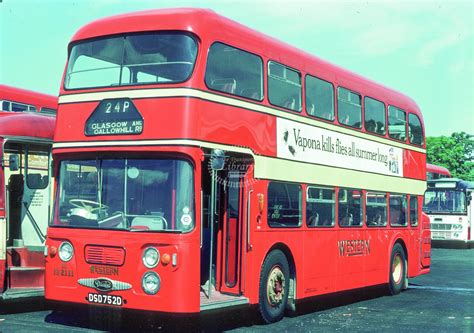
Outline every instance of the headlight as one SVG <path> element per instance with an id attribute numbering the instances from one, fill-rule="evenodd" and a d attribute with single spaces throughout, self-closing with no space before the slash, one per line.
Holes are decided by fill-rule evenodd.
<path id="1" fill-rule="evenodd" d="M 150 247 L 143 252 L 142 260 L 144 265 L 148 268 L 152 268 L 156 267 L 160 259 L 160 254 L 159 252 L 156 248 Z"/>
<path id="2" fill-rule="evenodd" d="M 160 287 L 160 279 L 157 273 L 150 271 L 146 273 L 145 273 L 142 279 L 142 287 L 145 293 L 152 295 L 156 294 L 159 291 Z"/>
<path id="3" fill-rule="evenodd" d="M 59 248 L 59 256 L 62 261 L 67 262 L 71 260 L 73 256 L 74 252 L 74 250 L 72 244 L 66 241 L 64 242 L 62 242 Z"/>

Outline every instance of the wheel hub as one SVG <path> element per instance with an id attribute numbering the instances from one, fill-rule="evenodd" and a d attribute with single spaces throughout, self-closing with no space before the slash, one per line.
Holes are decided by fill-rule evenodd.
<path id="1" fill-rule="evenodd" d="M 393 260 L 392 269 L 392 277 L 393 281 L 397 284 L 399 284 L 402 278 L 403 272 L 402 258 L 401 257 L 399 254 L 396 254 Z"/>
<path id="2" fill-rule="evenodd" d="M 267 296 L 268 302 L 271 306 L 275 307 L 282 303 L 285 293 L 285 287 L 286 283 L 284 275 L 280 267 L 274 266 L 270 272 L 267 282 Z"/>

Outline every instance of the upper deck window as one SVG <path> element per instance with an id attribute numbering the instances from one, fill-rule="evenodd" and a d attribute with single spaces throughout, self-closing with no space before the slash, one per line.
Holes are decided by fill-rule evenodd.
<path id="1" fill-rule="evenodd" d="M 308 114 L 312 116 L 329 120 L 334 120 L 334 96 L 333 87 L 331 83 L 309 75 L 306 75 L 306 87 L 305 85 L 306 92 L 306 109 Z"/>
<path id="2" fill-rule="evenodd" d="M 301 76 L 299 72 L 283 65 L 270 61 L 268 64 L 268 96 L 271 104 L 296 111 L 301 111 Z"/>
<path id="3" fill-rule="evenodd" d="M 338 87 L 338 117 L 339 123 L 348 126 L 357 128 L 361 128 L 361 116 L 362 112 L 361 101 L 361 96 L 358 94 L 341 87 Z"/>
<path id="4" fill-rule="evenodd" d="M 405 141 L 406 137 L 406 112 L 401 109 L 391 106 L 389 106 L 388 111 L 388 119 L 389 135 L 390 137 L 398 140 Z"/>
<path id="5" fill-rule="evenodd" d="M 186 81 L 192 73 L 197 53 L 197 43 L 190 35 L 177 33 L 154 33 L 150 34 L 127 35 L 77 43 L 72 48 L 64 84 L 65 89 L 74 89 L 145 84 L 168 83 L 176 83 Z"/>
<path id="6" fill-rule="evenodd" d="M 259 101 L 263 100 L 263 62 L 258 56 L 221 43 L 215 43 L 210 47 L 207 63 L 205 78 L 206 85 L 211 89 Z"/>
<path id="7" fill-rule="evenodd" d="M 2 101 L 0 105 L 1 105 L 1 109 L 2 111 L 21 112 L 36 112 L 37 110 L 35 106 L 16 102 L 8 101 Z"/>
<path id="8" fill-rule="evenodd" d="M 417 115 L 413 114 L 410 113 L 408 119 L 409 125 L 408 129 L 409 135 L 409 142 L 417 145 L 422 145 L 423 143 L 423 134 L 422 129 L 421 122 Z"/>
<path id="9" fill-rule="evenodd" d="M 376 100 L 369 97 L 364 97 L 365 122 L 365 129 L 369 132 L 375 133 L 381 135 L 385 135 L 385 126 L 386 120 L 385 105 L 381 102 Z"/>

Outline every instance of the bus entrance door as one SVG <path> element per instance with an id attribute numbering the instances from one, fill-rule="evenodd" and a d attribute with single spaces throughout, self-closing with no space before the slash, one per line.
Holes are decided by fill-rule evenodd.
<path id="1" fill-rule="evenodd" d="M 17 166 L 4 168 L 4 179 L 6 187 L 6 244 L 5 291 L 1 298 L 10 299 L 29 296 L 39 296 L 43 294 L 44 278 L 44 244 L 47 225 L 49 217 L 50 202 L 49 179 L 49 154 L 51 146 L 46 144 L 8 141 L 5 145 L 5 154 L 8 161 L 12 155 L 18 161 Z"/>
<path id="2" fill-rule="evenodd" d="M 225 156 L 228 167 L 224 167 L 223 163 L 211 167 L 210 173 L 203 167 L 201 200 L 202 206 L 201 243 L 201 278 L 200 307 L 202 311 L 248 303 L 248 299 L 242 295 L 242 275 L 244 264 L 243 251 L 247 218 L 248 200 L 248 188 L 244 185 L 249 182 L 251 162 L 236 170 L 230 156 Z"/>
<path id="3" fill-rule="evenodd" d="M 245 214 L 244 209 L 245 196 L 243 175 L 238 172 L 229 172 L 225 183 L 224 192 L 224 211 L 222 225 L 222 251 L 221 260 L 222 264 L 221 277 L 221 291 L 226 293 L 235 294 L 240 294 L 241 251 L 242 249 L 242 227 L 244 223 L 244 218 Z"/>

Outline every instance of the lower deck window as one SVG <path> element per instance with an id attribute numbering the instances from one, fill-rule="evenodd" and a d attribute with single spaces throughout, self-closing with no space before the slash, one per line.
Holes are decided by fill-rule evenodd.
<path id="1" fill-rule="evenodd" d="M 390 212 L 389 216 L 390 220 L 390 226 L 407 226 L 407 204 L 406 195 L 396 194 L 390 194 Z"/>
<path id="2" fill-rule="evenodd" d="M 387 196 L 385 193 L 367 192 L 366 197 L 366 225 L 370 227 L 386 226 L 387 222 Z"/>
<path id="3" fill-rule="evenodd" d="M 411 226 L 417 226 L 418 224 L 418 197 L 414 196 L 410 196 L 410 222 Z"/>
<path id="4" fill-rule="evenodd" d="M 334 226 L 335 216 L 335 190 L 333 189 L 314 187 L 310 186 L 307 190 L 306 221 L 308 227 L 323 227 Z"/>
<path id="5" fill-rule="evenodd" d="M 267 213 L 268 223 L 270 227 L 298 227 L 301 223 L 301 189 L 299 185 L 279 182 L 270 182 L 268 189 L 268 200 Z"/>
<path id="6" fill-rule="evenodd" d="M 352 226 L 362 226 L 362 206 L 361 204 L 362 192 L 358 190 L 343 189 L 339 189 L 338 196 L 338 214 L 339 226 L 349 227 Z"/>

